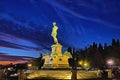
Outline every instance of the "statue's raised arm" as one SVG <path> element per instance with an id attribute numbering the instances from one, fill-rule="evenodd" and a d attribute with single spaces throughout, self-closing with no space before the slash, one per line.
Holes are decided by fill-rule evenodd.
<path id="1" fill-rule="evenodd" d="M 55 21 L 54 23 L 53 21 L 53 27 L 51 36 L 53 37 L 55 45 L 56 44 L 58 44 L 58 40 L 56 36 L 57 36 L 57 32 L 58 28 Z"/>

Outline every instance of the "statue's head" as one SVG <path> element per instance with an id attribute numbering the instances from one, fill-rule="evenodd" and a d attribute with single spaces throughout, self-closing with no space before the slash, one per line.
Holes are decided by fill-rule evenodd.
<path id="1" fill-rule="evenodd" d="M 53 22 L 53 26 L 56 26 L 56 22 Z"/>

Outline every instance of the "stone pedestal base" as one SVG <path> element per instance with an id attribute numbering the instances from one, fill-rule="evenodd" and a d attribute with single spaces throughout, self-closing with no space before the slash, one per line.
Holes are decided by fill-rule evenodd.
<path id="1" fill-rule="evenodd" d="M 53 52 L 49 55 L 44 56 L 45 62 L 43 66 L 43 68 L 70 68 L 69 65 L 68 60 L 69 56 L 67 55 L 63 55 L 62 52 L 62 45 L 58 44 L 55 44 L 51 46 L 52 51 Z"/>
<path id="2" fill-rule="evenodd" d="M 46 69 L 53 69 L 51 68 L 56 69 L 61 69 L 68 68 L 68 69 L 72 67 L 69 67 L 69 64 L 60 64 L 56 65 L 48 64 L 43 64 L 45 65 L 41 68 Z"/>

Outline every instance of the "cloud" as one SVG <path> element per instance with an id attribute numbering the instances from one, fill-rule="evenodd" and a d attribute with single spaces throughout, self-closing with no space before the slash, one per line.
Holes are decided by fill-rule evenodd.
<path id="1" fill-rule="evenodd" d="M 23 39 L 13 36 L 9 34 L 4 33 L 0 33 L 0 46 L 9 47 L 18 49 L 29 50 L 33 50 L 40 51 L 40 46 L 39 46 L 36 44 L 28 40 Z"/>
<path id="2" fill-rule="evenodd" d="M 112 28 L 120 29 L 119 24 L 120 23 L 117 17 L 116 18 L 116 14 L 117 14 L 119 18 L 120 16 L 120 15 L 118 15 L 119 12 L 120 14 L 119 8 L 115 5 L 117 5 L 116 1 L 108 3 L 103 2 L 99 1 L 94 2 L 96 1 L 91 2 L 87 1 L 82 1 L 82 3 L 74 1 L 73 1 L 71 5 L 69 2 L 70 1 L 55 1 L 43 0 L 46 2 L 52 6 L 53 6 L 53 8 L 57 11 L 55 12 L 59 12 L 60 9 L 61 11 L 61 12 L 65 14 L 66 11 L 67 15 L 70 14 L 70 15 L 80 19 L 91 21 L 98 23 L 103 24 Z M 111 5 L 109 4 L 114 4 L 116 11 L 115 13 L 111 13 L 115 10 L 112 8 L 110 10 L 108 6 L 107 9 L 103 7 L 105 6 L 103 5 L 109 6 Z M 98 4 L 97 6 L 94 4 Z M 77 5 L 80 4 L 78 5 L 80 6 L 75 6 Z M 83 2 L 84 4 L 84 5 L 82 4 Z M 59 16 L 61 15 L 60 13 Z M 77 4 L 75 5 L 73 4 Z M 90 7 L 91 5 L 91 9 Z M 105 11 L 107 12 L 104 12 Z"/>
<path id="3" fill-rule="evenodd" d="M 0 61 L 27 61 L 31 59 L 33 59 L 33 57 L 21 56 L 17 56 L 9 55 L 4 53 L 0 53 Z"/>
<path id="4" fill-rule="evenodd" d="M 40 50 L 41 52 L 41 47 L 31 41 L 19 38 L 12 35 L 0 32 L 0 52 L 2 53 L 6 53 L 12 55 L 17 55 L 22 56 L 20 55 L 27 56 L 31 56 L 35 57 L 39 56 Z"/>

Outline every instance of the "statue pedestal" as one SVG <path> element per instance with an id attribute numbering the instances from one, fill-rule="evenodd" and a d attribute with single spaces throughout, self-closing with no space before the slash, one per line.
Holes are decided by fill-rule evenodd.
<path id="1" fill-rule="evenodd" d="M 54 56 L 59 57 L 57 56 L 61 57 L 62 57 L 62 45 L 58 44 L 55 44 L 51 46 L 52 50 L 52 52 L 51 56 Z"/>
<path id="2" fill-rule="evenodd" d="M 66 55 L 66 56 L 62 54 L 62 45 L 58 44 L 55 44 L 51 46 L 52 51 L 51 55 L 44 56 L 45 62 L 43 68 L 70 68 L 69 66 L 68 59 L 70 57 Z"/>

